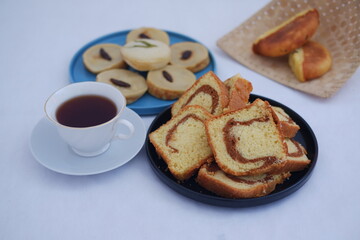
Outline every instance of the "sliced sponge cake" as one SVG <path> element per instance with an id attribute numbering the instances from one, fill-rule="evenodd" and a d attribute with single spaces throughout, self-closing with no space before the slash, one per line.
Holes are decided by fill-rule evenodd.
<path id="1" fill-rule="evenodd" d="M 310 162 L 311 162 L 306 155 L 306 151 L 304 147 L 298 142 L 292 139 L 287 138 L 286 137 L 285 142 L 287 149 L 287 157 L 286 159 L 285 166 L 280 170 L 285 171 L 300 171 L 307 167 Z"/>
<path id="2" fill-rule="evenodd" d="M 257 99 L 251 104 L 239 110 L 226 113 L 211 119 L 206 122 L 206 128 L 208 139 L 216 161 L 220 168 L 225 172 L 232 175 L 239 176 L 260 174 L 274 171 L 280 168 L 284 165 L 286 156 L 286 149 L 283 137 L 273 119 L 271 107 L 268 102 Z"/>
<path id="3" fill-rule="evenodd" d="M 300 128 L 290 117 L 282 108 L 278 107 L 272 106 L 272 108 L 274 111 L 274 119 L 275 121 L 278 125 L 283 136 L 287 138 L 291 138 L 294 137 Z"/>
<path id="4" fill-rule="evenodd" d="M 199 106 L 187 106 L 181 110 L 178 114 L 174 116 L 166 123 L 149 135 L 149 139 L 154 146 L 157 152 L 164 160 L 167 164 L 172 175 L 179 180 L 185 180 L 191 177 L 200 167 L 204 163 L 212 157 L 212 153 L 207 140 L 204 121 L 212 117 L 205 109 Z"/>
<path id="5" fill-rule="evenodd" d="M 247 81 L 246 79 L 242 78 L 240 74 L 236 74 L 230 78 L 225 81 L 224 83 L 227 87 L 229 91 L 229 103 L 227 107 L 224 111 L 231 111 L 240 109 L 246 106 L 247 105 L 249 100 L 250 94 L 253 89 L 251 82 Z"/>
<path id="6" fill-rule="evenodd" d="M 224 108 L 228 105 L 229 98 L 228 97 L 228 90 L 224 84 L 213 72 L 209 71 L 201 77 L 180 97 L 177 102 L 174 103 L 172 107 L 171 112 L 173 116 L 177 114 L 180 110 L 182 108 L 189 105 L 198 105 L 203 107 L 210 113 L 214 115 L 218 115 L 222 113 Z"/>
<path id="7" fill-rule="evenodd" d="M 275 189 L 276 185 L 281 183 L 290 176 L 290 172 L 275 174 L 263 174 L 252 176 L 242 176 L 238 177 L 227 174 L 218 167 L 215 162 L 204 164 L 200 169 L 196 179 L 197 183 L 206 189 L 220 196 L 228 198 L 250 198 L 264 196 L 270 193 Z"/>

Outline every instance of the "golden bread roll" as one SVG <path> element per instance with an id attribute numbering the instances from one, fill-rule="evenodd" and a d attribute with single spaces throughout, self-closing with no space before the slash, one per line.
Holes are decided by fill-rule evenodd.
<path id="1" fill-rule="evenodd" d="M 292 70 L 299 81 L 303 82 L 320 77 L 321 76 L 330 70 L 332 63 L 332 59 L 329 51 L 325 47 L 318 43 L 313 41 L 309 41 L 302 47 L 297 49 L 289 55 L 289 64 Z"/>
<path id="2" fill-rule="evenodd" d="M 310 9 L 301 12 L 284 22 L 278 26 L 268 31 L 255 40 L 252 47 L 254 53 L 265 56 L 276 57 L 283 56 L 291 52 L 305 44 L 315 33 L 319 24 L 319 12 L 315 9 Z"/>

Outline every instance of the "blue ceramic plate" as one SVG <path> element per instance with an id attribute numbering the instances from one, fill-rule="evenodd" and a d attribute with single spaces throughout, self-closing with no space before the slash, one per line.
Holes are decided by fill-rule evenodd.
<path id="1" fill-rule="evenodd" d="M 250 97 L 250 102 L 254 101 L 257 98 L 268 101 L 272 106 L 279 106 L 301 127 L 294 139 L 304 146 L 307 151 L 308 158 L 312 160 L 308 167 L 301 171 L 291 173 L 291 177 L 282 184 L 277 185 L 274 191 L 268 195 L 256 198 L 240 199 L 233 199 L 220 197 L 210 192 L 198 185 L 195 179 L 195 176 L 185 181 L 181 182 L 173 177 L 163 159 L 158 156 L 154 147 L 149 140 L 149 134 L 157 129 L 171 118 L 171 108 L 166 109 L 155 118 L 148 130 L 147 139 L 145 143 L 150 164 L 156 174 L 164 183 L 177 192 L 185 196 L 193 199 L 197 201 L 213 205 L 228 207 L 251 207 L 270 203 L 281 199 L 293 193 L 302 187 L 310 177 L 316 164 L 318 155 L 318 146 L 316 138 L 311 128 L 304 119 L 291 109 L 284 105 L 271 99 L 253 94 Z"/>
<path id="2" fill-rule="evenodd" d="M 104 43 L 113 43 L 117 44 L 124 45 L 126 41 L 126 37 L 130 30 L 127 30 L 106 35 L 92 41 L 81 48 L 74 56 L 71 61 L 70 66 L 70 81 L 73 82 L 91 81 L 95 81 L 96 75 L 86 70 L 82 60 L 82 56 L 85 51 L 90 47 L 97 44 Z M 162 111 L 176 101 L 174 100 L 168 101 L 159 99 L 154 97 L 147 93 L 135 102 L 126 106 L 141 115 L 151 115 L 156 114 Z M 166 31 L 170 38 L 170 45 L 176 43 L 186 41 L 199 42 L 185 35 L 179 34 L 174 32 Z M 195 73 L 196 77 L 198 78 L 204 74 L 209 71 L 215 72 L 215 67 L 216 69 L 214 58 L 209 50 L 210 61 L 209 65 L 201 71 Z M 146 72 L 139 72 L 145 77 Z"/>

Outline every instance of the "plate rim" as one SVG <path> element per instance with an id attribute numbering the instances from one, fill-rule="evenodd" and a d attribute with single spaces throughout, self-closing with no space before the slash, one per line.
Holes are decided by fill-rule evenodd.
<path id="1" fill-rule="evenodd" d="M 249 99 L 258 98 L 267 101 L 276 106 L 284 107 L 286 112 L 290 111 L 290 115 L 294 115 L 301 120 L 301 125 L 304 125 L 313 142 L 314 156 L 309 167 L 307 168 L 307 172 L 296 182 L 290 186 L 280 191 L 265 196 L 254 198 L 233 199 L 212 195 L 208 195 L 188 188 L 171 179 L 158 168 L 151 154 L 150 148 L 153 147 L 149 139 L 149 134 L 153 131 L 154 125 L 156 125 L 158 120 L 169 110 L 170 112 L 171 106 L 167 108 L 159 114 L 155 118 L 150 125 L 147 132 L 147 137 L 145 143 L 146 151 L 149 163 L 157 176 L 168 186 L 173 190 L 183 195 L 196 201 L 211 205 L 223 207 L 241 208 L 258 206 L 271 203 L 287 197 L 301 188 L 310 178 L 316 165 L 319 151 L 317 139 L 309 124 L 298 114 L 293 110 L 285 105 L 275 100 L 255 94 L 251 94 Z"/>
<path id="2" fill-rule="evenodd" d="M 76 80 L 74 75 L 75 63 L 81 58 L 84 51 L 90 47 L 103 41 L 109 38 L 119 35 L 125 35 L 136 28 L 130 29 L 118 31 L 106 34 L 92 40 L 83 45 L 80 49 L 78 49 L 72 57 L 70 61 L 68 72 L 69 73 L 70 83 L 80 82 Z M 132 107 L 130 103 L 127 107 L 133 110 L 137 113 L 144 116 L 151 115 L 155 115 L 159 113 L 172 104 L 176 100 L 165 100 L 159 99 L 165 102 L 164 103 L 152 108 L 146 108 L 137 106 L 133 106 Z M 178 38 L 183 38 L 193 42 L 199 43 L 206 47 L 209 53 L 210 63 L 212 67 L 210 71 L 216 73 L 217 69 L 217 65 L 214 57 L 211 51 L 206 45 L 199 41 L 195 39 L 184 34 L 168 30 L 161 29 L 169 34 L 170 40 L 172 35 Z M 201 76 L 197 76 L 198 72 L 194 73 L 197 79 Z M 204 70 L 198 71 L 200 72 Z"/>

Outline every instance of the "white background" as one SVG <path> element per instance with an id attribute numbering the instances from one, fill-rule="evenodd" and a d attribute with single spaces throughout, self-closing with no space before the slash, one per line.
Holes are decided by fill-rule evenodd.
<path id="1" fill-rule="evenodd" d="M 41 0 L 25 1 L 1 0 L 0 5 L 0 150 L 0 239 L 215 239 L 219 240 L 242 239 L 360 239 L 360 159 L 359 155 L 360 113 L 360 71 L 358 70 L 334 96 L 328 99 L 321 99 L 286 87 L 246 68 L 229 57 L 216 46 L 216 41 L 221 37 L 239 25 L 266 4 L 267 0 L 240 1 L 192 0 L 170 1 L 111 0 L 91 1 L 51 1 Z M 80 177 L 63 175 L 50 171 L 35 161 L 29 149 L 29 137 L 34 126 L 44 116 L 43 104 L 51 93 L 69 83 L 69 63 L 76 51 L 90 41 L 106 34 L 143 26 L 149 26 L 181 33 L 196 39 L 207 46 L 216 59 L 218 76 L 223 80 L 238 73 L 252 82 L 254 89 L 253 93 L 268 97 L 285 104 L 303 117 L 315 132 L 319 145 L 319 155 L 318 162 L 311 178 L 300 190 L 280 201 L 259 207 L 238 209 L 211 206 L 186 198 L 169 188 L 155 175 L 150 166 L 144 149 L 131 161 L 122 167 L 103 174 Z M 147 128 L 155 116 L 142 117 Z"/>

